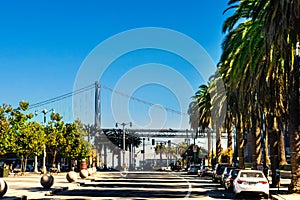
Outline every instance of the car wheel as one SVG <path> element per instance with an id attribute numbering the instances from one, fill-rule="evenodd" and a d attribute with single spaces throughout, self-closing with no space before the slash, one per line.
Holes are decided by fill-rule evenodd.
<path id="1" fill-rule="evenodd" d="M 264 199 L 268 199 L 269 197 L 269 195 L 268 194 L 264 194 Z"/>

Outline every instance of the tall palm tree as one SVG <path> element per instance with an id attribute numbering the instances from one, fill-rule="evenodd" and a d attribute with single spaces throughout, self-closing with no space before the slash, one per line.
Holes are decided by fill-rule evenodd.
<path id="1" fill-rule="evenodd" d="M 299 115 L 299 67 L 295 62 L 295 46 L 300 40 L 300 26 L 299 22 L 300 16 L 300 1 L 290 1 L 286 0 L 278 1 L 273 1 L 263 0 L 258 2 L 257 6 L 253 8 L 255 13 L 254 18 L 260 20 L 264 19 L 263 27 L 266 34 L 265 40 L 266 46 L 266 53 L 268 60 L 268 67 L 276 72 L 276 67 L 273 63 L 279 60 L 283 63 L 283 68 L 288 88 L 289 95 L 286 95 L 288 104 L 288 129 L 290 137 L 290 143 L 292 171 L 292 180 L 289 188 L 289 192 L 300 192 L 300 165 L 298 161 L 300 156 L 295 151 L 300 148 L 300 142 L 295 139 L 299 137 L 299 128 L 300 124 Z"/>
<path id="2" fill-rule="evenodd" d="M 208 127 L 211 122 L 211 107 L 212 109 L 211 102 L 211 97 L 209 91 L 209 86 L 204 84 L 199 86 L 199 89 L 192 98 L 192 102 L 190 103 L 188 112 L 190 119 L 189 121 L 192 128 L 197 130 L 201 126 L 202 130 L 203 130 Z M 211 134 L 209 131 L 208 136 L 208 152 L 212 152 L 211 138 Z M 211 164 L 211 157 L 209 157 L 209 164 Z"/>
<path id="3" fill-rule="evenodd" d="M 270 116 L 268 121 L 271 132 L 269 133 L 271 137 L 277 137 L 277 133 L 282 131 L 275 130 L 278 125 L 270 122 L 278 121 L 282 118 L 283 100 L 280 94 L 285 86 L 280 75 L 283 73 L 278 57 L 270 62 L 270 57 L 266 54 L 268 45 L 264 40 L 266 33 L 264 25 L 266 19 L 262 18 L 258 8 L 266 8 L 266 6 L 262 6 L 260 1 L 249 0 L 237 1 L 233 0 L 229 2 L 230 8 L 236 8 L 235 13 L 225 21 L 223 29 L 224 32 L 228 31 L 228 34 L 223 44 L 223 53 L 221 59 L 223 71 L 223 75 L 225 75 L 225 81 L 230 92 L 238 94 L 238 107 L 241 117 L 243 126 L 241 126 L 242 130 L 251 125 L 251 120 L 254 125 L 253 115 L 257 110 L 266 113 Z M 258 104 L 253 104 L 253 96 L 257 96 Z M 278 167 L 278 160 L 273 160 L 272 166 Z M 272 51 L 273 58 L 277 51 Z M 252 133 L 255 133 L 253 125 L 252 127 Z M 283 163 L 285 156 L 281 155 Z M 257 141 L 260 137 L 255 137 Z M 242 18 L 243 22 L 239 23 Z M 281 142 L 283 137 L 281 136 Z M 258 149 L 256 146 L 254 149 Z M 277 157 L 276 155 L 271 157 Z M 242 140 L 237 140 L 241 142 Z M 259 142 L 254 143 L 259 144 Z M 273 152 L 277 154 L 278 152 Z"/>

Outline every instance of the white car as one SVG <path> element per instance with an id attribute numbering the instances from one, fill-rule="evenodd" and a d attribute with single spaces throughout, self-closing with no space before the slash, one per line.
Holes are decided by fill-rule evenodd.
<path id="1" fill-rule="evenodd" d="M 254 193 L 263 194 L 264 197 L 267 198 L 269 197 L 269 185 L 268 181 L 264 175 L 262 171 L 256 170 L 240 170 L 237 176 L 233 182 L 233 190 L 235 194 L 235 198 L 236 198 L 242 194 L 247 194 Z"/>

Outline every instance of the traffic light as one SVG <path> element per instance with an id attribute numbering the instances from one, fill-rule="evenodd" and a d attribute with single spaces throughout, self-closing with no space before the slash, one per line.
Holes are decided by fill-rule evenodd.
<path id="1" fill-rule="evenodd" d="M 155 145 L 155 139 L 152 139 L 152 145 Z"/>

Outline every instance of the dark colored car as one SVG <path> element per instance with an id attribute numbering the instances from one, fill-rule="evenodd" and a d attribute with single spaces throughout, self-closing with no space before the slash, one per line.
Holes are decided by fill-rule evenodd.
<path id="1" fill-rule="evenodd" d="M 233 169 L 236 169 L 236 167 L 229 166 L 225 167 L 225 168 L 221 176 L 220 183 L 223 187 L 224 185 L 225 179 L 229 176 L 229 172 Z"/>
<path id="2" fill-rule="evenodd" d="M 168 166 L 170 166 L 172 171 L 180 171 L 181 169 L 181 165 L 177 165 L 177 164 L 172 163 Z"/>
<path id="3" fill-rule="evenodd" d="M 191 175 L 198 175 L 198 172 L 200 168 L 200 165 L 191 165 L 188 169 L 188 174 Z"/>
<path id="4" fill-rule="evenodd" d="M 212 176 L 213 172 L 212 166 L 202 165 L 199 170 L 198 172 L 198 176 L 202 176 L 200 177 L 207 176 Z"/>
<path id="5" fill-rule="evenodd" d="M 221 175 L 222 175 L 225 168 L 225 167 L 230 166 L 231 166 L 231 164 L 225 163 L 219 163 L 221 164 L 216 164 L 213 172 L 212 179 L 213 182 L 217 182 L 221 180 Z"/>
<path id="6" fill-rule="evenodd" d="M 224 184 L 226 190 L 232 191 L 233 189 L 233 182 L 237 176 L 239 171 L 241 170 L 239 169 L 231 169 L 229 173 L 227 178 L 225 179 Z"/>

